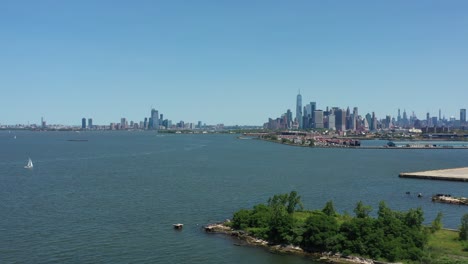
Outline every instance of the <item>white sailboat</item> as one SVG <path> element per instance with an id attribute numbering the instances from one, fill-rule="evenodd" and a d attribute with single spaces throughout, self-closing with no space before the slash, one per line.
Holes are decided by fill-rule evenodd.
<path id="1" fill-rule="evenodd" d="M 33 168 L 33 164 L 31 159 L 29 158 L 28 162 L 26 166 L 23 167 L 27 169 L 32 169 Z"/>

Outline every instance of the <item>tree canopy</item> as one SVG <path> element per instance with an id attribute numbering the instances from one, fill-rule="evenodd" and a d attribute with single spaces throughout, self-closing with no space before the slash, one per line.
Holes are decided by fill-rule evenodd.
<path id="1" fill-rule="evenodd" d="M 382 201 L 379 206 L 377 219 L 370 217 L 371 207 L 361 202 L 357 203 L 354 211 L 357 217 L 344 216 L 336 212 L 332 201 L 328 201 L 322 210 L 304 211 L 301 199 L 297 192 L 293 191 L 288 194 L 278 194 L 268 199 L 267 203 L 256 205 L 251 210 L 243 209 L 238 211 L 233 215 L 232 227 L 244 230 L 250 234 L 277 244 L 293 244 L 299 246 L 308 251 L 316 251 L 321 252 L 325 251 L 340 252 L 344 254 L 355 254 L 376 259 L 385 259 L 391 261 L 405 260 L 406 259 L 419 261 L 424 254 L 423 250 L 428 240 L 428 234 L 422 225 L 424 219 L 422 209 L 411 209 L 405 212 L 393 211 Z M 464 230 L 468 227 L 468 215 L 467 213 Z"/>

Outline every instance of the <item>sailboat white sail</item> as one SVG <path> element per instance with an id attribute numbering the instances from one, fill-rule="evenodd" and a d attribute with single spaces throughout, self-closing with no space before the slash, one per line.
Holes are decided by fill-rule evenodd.
<path id="1" fill-rule="evenodd" d="M 31 169 L 33 168 L 33 163 L 31 159 L 29 158 L 28 162 L 26 166 L 24 166 L 24 168 Z"/>

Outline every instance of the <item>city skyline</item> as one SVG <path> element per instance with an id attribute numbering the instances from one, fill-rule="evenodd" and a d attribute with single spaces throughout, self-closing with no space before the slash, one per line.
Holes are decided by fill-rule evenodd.
<path id="1" fill-rule="evenodd" d="M 95 124 L 108 124 L 124 118 L 139 121 L 149 109 L 156 108 L 169 114 L 174 122 L 181 120 L 211 124 L 223 123 L 227 125 L 262 125 L 268 117 L 281 115 L 285 109 L 295 110 L 294 95 L 299 89 L 303 97 L 323 105 L 347 107 L 357 105 L 361 113 L 375 112 L 379 117 L 394 116 L 398 108 L 413 112 L 421 119 L 428 113 L 437 117 L 439 108 L 446 117 L 459 116 L 459 109 L 467 108 L 464 97 L 467 83 L 468 37 L 465 32 L 468 27 L 467 3 L 463 1 L 440 2 L 436 1 L 396 1 L 388 2 L 360 1 L 351 3 L 312 1 L 298 1 L 292 4 L 277 1 L 227 2 L 208 1 L 192 2 L 166 1 L 156 2 L 62 1 L 47 1 L 5 1 L 1 3 L 0 27 L 2 42 L 0 72 L 2 98 L 0 124 L 37 123 L 42 116 L 50 123 L 80 125 L 81 117 L 92 118 Z"/>
<path id="2" fill-rule="evenodd" d="M 385 115 L 380 117 L 373 111 L 365 113 L 359 114 L 359 106 L 353 105 L 352 113 L 349 104 L 346 108 L 334 105 L 330 106 L 317 107 L 317 101 L 312 101 L 303 105 L 301 92 L 299 91 L 296 97 L 296 108 L 293 119 L 293 114 L 289 107 L 280 117 L 269 117 L 267 122 L 263 124 L 263 129 L 274 130 L 295 130 L 300 129 L 304 130 L 319 129 L 334 130 L 340 132 L 348 131 L 356 133 L 373 132 L 380 130 L 385 130 L 398 129 L 402 128 L 407 129 L 436 127 L 441 128 L 461 128 L 465 129 L 466 124 L 466 108 L 459 109 L 459 114 L 458 118 L 454 115 L 448 116 L 442 115 L 442 109 L 438 108 L 438 115 L 431 115 L 431 112 L 426 112 L 425 117 L 417 116 L 413 110 L 410 114 L 404 108 L 402 113 L 399 107 L 396 115 Z"/>
<path id="3" fill-rule="evenodd" d="M 401 108 L 397 108 L 397 113 L 379 116 L 375 114 L 375 111 L 367 112 L 367 115 L 362 114 L 358 115 L 358 106 L 353 106 L 352 115 L 348 104 L 346 112 L 343 106 L 331 106 L 317 107 L 317 102 L 313 102 L 303 105 L 300 89 L 296 98 L 295 112 L 294 113 L 288 108 L 286 112 L 282 114 L 291 122 L 297 122 L 297 128 L 301 129 L 314 128 L 325 128 L 323 118 L 325 113 L 325 122 L 328 115 L 329 111 L 345 111 L 346 114 L 337 113 L 339 118 L 350 117 L 354 119 L 359 117 L 364 119 L 372 112 L 372 125 L 370 120 L 368 126 L 374 130 L 377 128 L 374 122 L 385 119 L 397 126 L 405 126 L 409 124 L 401 123 L 401 121 L 408 122 L 411 120 L 418 120 L 423 121 L 425 125 L 431 125 L 435 124 L 439 121 L 460 121 L 460 124 L 465 124 L 467 120 L 466 117 L 466 108 L 460 108 L 458 114 L 448 115 L 442 114 L 442 109 L 438 108 L 437 115 L 431 115 L 431 112 L 427 112 L 424 118 L 415 114 L 414 111 L 407 111 L 404 107 L 402 115 Z M 48 125 L 82 126 L 81 128 L 89 128 L 89 124 L 97 126 L 117 125 L 118 127 L 133 128 L 133 123 L 139 128 L 153 130 L 158 128 L 153 127 L 153 123 L 156 122 L 167 129 L 173 125 L 178 126 L 181 124 L 188 124 L 195 127 L 201 128 L 202 121 L 185 121 L 182 119 L 178 122 L 163 118 L 164 115 L 152 107 L 150 115 L 138 118 L 134 120 L 124 117 L 120 117 L 120 122 L 114 120 L 106 124 L 104 123 L 95 124 L 92 117 L 85 117 L 81 118 L 81 124 L 72 124 L 48 123 L 42 115 L 39 123 L 31 122 L 10 124 L 0 123 L 0 125 L 33 125 L 45 128 Z M 356 129 L 356 120 L 352 121 L 352 125 L 348 125 L 349 121 L 341 120 L 336 121 L 344 127 L 340 130 Z M 316 111 L 322 117 L 318 127 L 311 124 L 316 122 L 315 117 Z M 262 124 L 235 124 L 230 126 L 262 126 Z M 203 123 L 203 126 L 224 125 L 223 121 L 210 124 Z M 287 125 L 288 128 L 292 128 L 292 123 Z M 334 119 L 332 127 L 335 127 Z M 308 115 L 309 121 L 305 119 Z M 128 126 L 129 121 L 132 125 Z M 263 126 L 267 125 L 263 122 Z"/>

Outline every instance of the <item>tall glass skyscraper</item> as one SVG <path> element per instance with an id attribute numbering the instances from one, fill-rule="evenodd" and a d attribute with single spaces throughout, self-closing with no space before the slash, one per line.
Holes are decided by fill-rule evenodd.
<path id="1" fill-rule="evenodd" d="M 151 120 L 152 125 L 151 129 L 155 129 L 155 130 L 159 129 L 159 115 L 157 110 L 153 109 L 151 111 Z"/>
<path id="2" fill-rule="evenodd" d="M 297 95 L 296 110 L 296 119 L 299 125 L 299 128 L 303 128 L 302 113 L 302 97 L 299 90 L 299 94 Z"/>
<path id="3" fill-rule="evenodd" d="M 460 109 L 460 124 L 466 123 L 466 109 Z"/>

